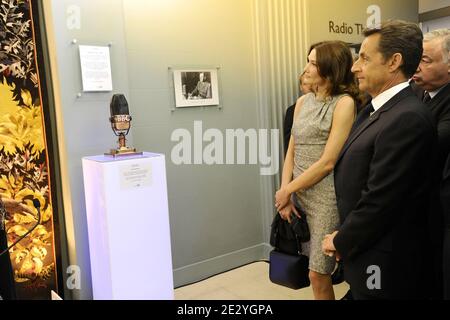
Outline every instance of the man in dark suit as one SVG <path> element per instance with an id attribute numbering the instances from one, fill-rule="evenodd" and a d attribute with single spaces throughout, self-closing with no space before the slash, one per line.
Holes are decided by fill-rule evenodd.
<path id="1" fill-rule="evenodd" d="M 200 72 L 199 75 L 199 81 L 198 81 L 196 86 L 192 92 L 188 94 L 188 99 L 190 99 L 195 96 L 202 99 L 208 99 L 212 98 L 211 88 L 211 84 L 210 82 L 206 80 L 204 72 Z"/>
<path id="2" fill-rule="evenodd" d="M 428 205 L 431 167 L 437 144 L 436 130 L 431 114 L 414 94 L 408 81 L 418 67 L 422 54 L 422 32 L 415 24 L 399 21 L 384 22 L 379 28 L 368 29 L 364 31 L 365 38 L 362 44 L 358 59 L 352 69 L 358 79 L 360 90 L 370 93 L 372 101 L 359 115 L 335 166 L 335 184 L 338 208 L 342 224 L 337 232 L 326 236 L 323 242 L 323 253 L 330 255 L 334 254 L 344 262 L 344 275 L 355 299 L 395 299 L 420 298 L 423 291 L 425 243 L 421 239 L 427 229 L 424 214 Z"/>
<path id="3" fill-rule="evenodd" d="M 8 252 L 0 256 L 0 297 L 4 300 L 8 300 L 15 299 L 15 293 L 13 273 L 9 256 Z M 7 243 L 6 234 L 5 230 L 0 230 L 0 252 L 7 248 Z"/>
<path id="4" fill-rule="evenodd" d="M 13 272 L 8 251 L 6 250 L 8 246 L 7 241 L 5 225 L 5 221 L 7 213 L 19 212 L 26 213 L 35 214 L 28 207 L 18 201 L 11 199 L 0 199 L 0 298 L 6 300 L 16 299 Z"/>
<path id="5" fill-rule="evenodd" d="M 438 29 L 424 35 L 423 52 L 423 56 L 418 68 L 413 78 L 415 84 L 422 89 L 420 96 L 431 112 L 435 119 L 437 124 L 439 144 L 438 168 L 439 170 L 438 175 L 441 179 L 445 162 L 450 151 L 450 29 Z"/>
<path id="6" fill-rule="evenodd" d="M 416 92 L 431 112 L 437 124 L 439 146 L 437 162 L 434 165 L 435 170 L 434 175 L 435 179 L 432 187 L 433 189 L 428 215 L 429 219 L 430 249 L 429 247 L 430 259 L 429 286 L 428 291 L 431 298 L 442 299 L 443 295 L 442 264 L 443 237 L 444 225 L 444 216 L 442 207 L 439 197 L 439 190 L 441 183 L 444 165 L 450 150 L 450 63 L 449 59 L 450 41 L 450 29 L 438 29 L 424 35 L 423 50 L 424 48 L 422 59 L 412 81 L 422 90 Z"/>
<path id="7" fill-rule="evenodd" d="M 443 259 L 443 273 L 444 299 L 450 300 L 450 156 L 449 154 L 444 171 L 442 184 L 441 191 L 441 201 L 443 206 L 443 210 L 445 219 L 444 244 Z"/>

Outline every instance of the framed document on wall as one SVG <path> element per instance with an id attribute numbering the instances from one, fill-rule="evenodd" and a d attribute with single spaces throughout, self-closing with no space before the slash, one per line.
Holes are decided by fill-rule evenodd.
<path id="1" fill-rule="evenodd" d="M 80 45 L 79 47 L 81 68 L 83 91 L 85 92 L 108 91 L 112 91 L 112 78 L 109 47 L 107 46 L 92 46 Z"/>

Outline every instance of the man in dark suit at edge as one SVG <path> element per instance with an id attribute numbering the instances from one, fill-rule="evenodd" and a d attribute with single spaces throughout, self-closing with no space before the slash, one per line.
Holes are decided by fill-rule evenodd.
<path id="1" fill-rule="evenodd" d="M 385 22 L 378 28 L 366 29 L 359 56 L 352 69 L 358 79 L 360 90 L 368 92 L 372 98 L 372 102 L 359 115 L 335 166 L 335 185 L 339 212 L 342 224 L 337 232 L 326 236 L 323 242 L 324 254 L 335 255 L 344 261 L 344 275 L 355 299 L 401 299 L 422 297 L 426 246 L 422 239 L 427 230 L 425 213 L 428 205 L 432 166 L 437 146 L 437 133 L 431 114 L 414 94 L 408 82 L 418 67 L 423 51 L 422 43 L 423 34 L 416 24 L 396 20 Z"/>
<path id="2" fill-rule="evenodd" d="M 30 208 L 18 201 L 12 199 L 0 198 L 0 266 L 0 300 L 12 300 L 16 299 L 15 287 L 14 282 L 13 272 L 9 255 L 8 251 L 5 251 L 8 246 L 6 234 L 5 223 L 6 218 L 8 213 L 19 212 L 23 213 L 35 214 Z"/>
<path id="3" fill-rule="evenodd" d="M 438 29 L 425 34 L 424 37 L 422 59 L 416 72 L 412 80 L 421 90 L 417 92 L 418 96 L 422 99 L 426 106 L 431 112 L 436 122 L 438 134 L 439 145 L 437 163 L 434 165 L 435 169 L 433 188 L 428 215 L 429 219 L 430 248 L 428 250 L 430 257 L 429 287 L 427 290 L 430 298 L 438 299 L 442 299 L 443 295 L 442 262 L 443 250 L 444 212 L 439 197 L 439 189 L 442 181 L 444 165 L 450 150 L 450 59 L 449 55 L 450 45 L 450 29 Z"/>
<path id="4" fill-rule="evenodd" d="M 444 298 L 446 300 L 450 300 L 450 154 L 447 159 L 446 165 L 444 171 L 441 189 L 441 203 L 442 203 L 445 220 L 445 226 L 443 252 L 443 276 Z"/>

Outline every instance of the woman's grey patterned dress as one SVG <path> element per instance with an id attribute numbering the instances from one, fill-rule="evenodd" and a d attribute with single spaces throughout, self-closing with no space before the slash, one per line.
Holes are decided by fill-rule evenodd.
<path id="1" fill-rule="evenodd" d="M 335 258 L 324 255 L 322 251 L 322 241 L 325 235 L 334 232 L 337 228 L 339 224 L 339 219 L 334 184 L 334 176 L 332 172 L 315 185 L 305 190 L 296 192 L 297 201 L 306 213 L 311 235 L 311 239 L 309 243 L 304 244 L 303 249 L 305 254 L 309 255 L 309 269 L 322 274 L 331 274 L 335 266 Z M 304 101 L 299 113 L 294 120 L 292 131 L 292 135 L 294 139 L 294 164 L 293 175 L 294 179 L 300 175 L 321 157 L 328 139 L 331 128 L 333 115 L 337 102 L 342 95 L 337 96 L 321 101 L 316 99 L 314 93 L 310 93 L 305 96 Z"/>

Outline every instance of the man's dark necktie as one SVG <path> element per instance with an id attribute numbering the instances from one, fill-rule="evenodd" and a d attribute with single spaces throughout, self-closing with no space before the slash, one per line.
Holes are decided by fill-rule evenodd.
<path id="1" fill-rule="evenodd" d="M 363 122 L 369 118 L 370 114 L 370 113 L 374 112 L 374 109 L 372 103 L 369 103 L 360 113 L 357 117 L 353 125 L 351 132 L 355 131 Z"/>
<path id="2" fill-rule="evenodd" d="M 426 105 L 431 99 L 431 97 L 429 93 L 427 92 L 426 91 L 423 97 L 423 101 Z"/>

